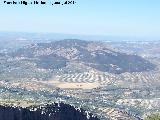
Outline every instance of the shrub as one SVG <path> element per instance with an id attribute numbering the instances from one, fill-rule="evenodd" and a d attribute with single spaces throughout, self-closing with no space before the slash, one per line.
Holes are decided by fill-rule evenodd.
<path id="1" fill-rule="evenodd" d="M 160 120 L 160 113 L 155 113 L 157 114 L 153 114 L 145 118 L 145 120 Z"/>

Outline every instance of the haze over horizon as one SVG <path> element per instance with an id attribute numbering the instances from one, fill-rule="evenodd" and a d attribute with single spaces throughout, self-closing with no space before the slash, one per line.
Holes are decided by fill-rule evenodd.
<path id="1" fill-rule="evenodd" d="M 11 36 L 17 39 L 26 39 L 32 37 L 30 38 L 35 38 L 47 40 L 47 39 L 50 40 L 59 40 L 70 39 L 74 39 L 94 41 L 114 41 L 112 42 L 121 41 L 133 41 L 131 42 L 142 41 L 146 42 L 149 41 L 160 41 L 160 39 L 158 39 L 151 37 L 145 37 L 129 36 L 124 36 L 108 35 L 92 35 L 76 34 L 59 33 L 53 32 L 28 32 L 12 31 L 0 31 L 0 37 L 5 37 L 10 36 L 11 38 Z"/>
<path id="2" fill-rule="evenodd" d="M 0 27 L 1 25 L 0 31 L 10 31 L 17 32 L 15 31 L 24 32 L 38 32 L 61 33 L 68 34 L 85 35 L 108 36 L 124 37 L 129 38 L 147 39 L 160 40 L 160 33 L 159 35 L 160 28 L 160 14 L 159 16 L 160 9 L 159 4 L 160 6 L 160 1 L 156 0 L 151 1 L 149 0 L 142 0 L 140 1 L 136 0 L 132 1 L 122 0 L 121 1 L 115 0 L 101 0 L 101 3 L 97 0 L 91 1 L 77 0 L 77 4 L 73 5 L 61 6 L 57 6 L 53 7 L 48 5 L 44 6 L 39 5 L 39 6 L 32 5 L 26 6 L 20 5 L 16 6 L 12 5 L 5 5 L 1 3 L 0 10 L 1 17 L 0 22 Z"/>

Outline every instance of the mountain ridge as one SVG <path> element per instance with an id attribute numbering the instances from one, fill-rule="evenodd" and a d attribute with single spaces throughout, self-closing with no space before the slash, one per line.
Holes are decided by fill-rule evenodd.
<path id="1" fill-rule="evenodd" d="M 9 54 L 13 57 L 37 58 L 38 60 L 34 62 L 36 63 L 38 67 L 46 69 L 60 69 L 66 67 L 68 63 L 69 64 L 74 61 L 78 63 L 82 63 L 87 66 L 94 69 L 104 72 L 109 72 L 119 74 L 119 73 L 128 72 L 141 72 L 146 71 L 153 70 L 156 66 L 148 61 L 139 56 L 135 55 L 125 54 L 127 53 L 122 53 L 108 46 L 102 42 L 85 41 L 81 40 L 73 39 L 65 39 L 67 40 L 56 41 L 48 43 L 41 43 L 33 44 L 29 46 L 22 48 L 13 53 Z"/>

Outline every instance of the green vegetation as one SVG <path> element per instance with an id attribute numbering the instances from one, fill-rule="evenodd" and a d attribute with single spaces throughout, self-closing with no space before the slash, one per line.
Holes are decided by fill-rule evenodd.
<path id="1" fill-rule="evenodd" d="M 147 117 L 145 120 L 160 120 L 160 113 L 155 113 L 157 114 L 153 114 Z"/>

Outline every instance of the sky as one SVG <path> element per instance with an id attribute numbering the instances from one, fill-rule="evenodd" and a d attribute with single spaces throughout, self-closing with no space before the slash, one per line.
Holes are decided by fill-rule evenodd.
<path id="1" fill-rule="evenodd" d="M 88 35 L 122 36 L 133 37 L 140 37 L 158 39 L 160 40 L 160 0 L 75 0 L 77 4 L 71 5 L 53 5 L 55 6 L 47 5 L 30 5 L 26 6 L 22 5 L 9 5 L 3 4 L 3 0 L 0 0 L 0 31 L 38 32 L 47 32 L 71 34 Z M 53 0 L 42 0 L 45 1 L 55 1 Z M 9 2 L 13 0 L 5 0 Z M 65 0 L 57 0 L 63 2 Z M 19 0 L 14 0 L 15 1 L 21 1 Z M 32 0 L 25 0 L 30 1 Z"/>

